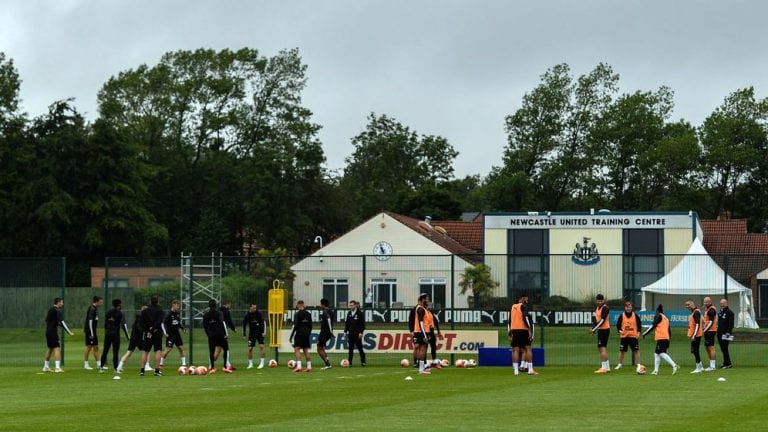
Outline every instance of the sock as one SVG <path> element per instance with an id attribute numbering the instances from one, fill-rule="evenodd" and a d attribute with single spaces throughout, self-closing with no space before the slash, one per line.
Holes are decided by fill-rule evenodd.
<path id="1" fill-rule="evenodd" d="M 331 366 L 330 361 L 328 358 L 327 358 L 323 359 L 323 360 L 326 366 L 330 367 Z M 263 359 L 262 362 L 263 364 Z"/>
<path id="2" fill-rule="evenodd" d="M 98 360 L 96 362 L 96 367 L 99 368 L 101 367 L 101 362 L 102 361 Z"/>
<path id="3" fill-rule="evenodd" d="M 160 364 L 161 366 L 165 364 L 164 363 L 165 358 L 161 356 L 160 359 Z"/>
<path id="4" fill-rule="evenodd" d="M 265 362 L 265 358 L 263 357 L 261 357 L 260 360 L 259 365 L 262 366 L 263 366 Z"/>
<path id="5" fill-rule="evenodd" d="M 715 369 L 716 367 L 716 360 L 710 360 L 709 365 L 710 368 Z"/>
<path id="6" fill-rule="evenodd" d="M 520 367 L 524 369 L 528 367 L 528 363 L 524 360 L 520 362 Z"/>
<path id="7" fill-rule="evenodd" d="M 418 362 L 419 368 L 419 372 L 423 372 L 424 370 L 424 361 L 420 360 Z"/>
<path id="8" fill-rule="evenodd" d="M 85 367 L 89 367 L 89 363 L 88 361 L 84 361 L 84 365 Z"/>
<path id="9" fill-rule="evenodd" d="M 49 361 L 45 360 L 47 361 L 44 361 L 44 368 L 48 369 L 49 367 L 50 369 Z"/>
<path id="10" fill-rule="evenodd" d="M 654 372 L 656 372 L 658 373 L 661 361 L 661 356 L 658 354 L 654 354 Z"/>
<path id="11" fill-rule="evenodd" d="M 249 367 L 252 367 L 253 365 L 253 359 L 248 359 L 248 363 Z"/>
<path id="12" fill-rule="evenodd" d="M 55 362 L 55 368 L 58 369 L 60 368 L 60 364 L 61 362 L 57 360 Z"/>
<path id="13" fill-rule="evenodd" d="M 186 366 L 186 357 L 181 357 L 181 366 Z"/>
<path id="14" fill-rule="evenodd" d="M 311 363 L 311 361 L 307 361 L 307 369 L 311 369 L 312 368 Z"/>
<path id="15" fill-rule="evenodd" d="M 151 369 L 151 367 L 149 362 L 148 359 L 145 365 L 146 370 L 147 369 Z"/>
<path id="16" fill-rule="evenodd" d="M 671 366 L 673 367 L 677 366 L 672 359 L 667 353 L 663 353 L 659 355 L 661 358 Z"/>
<path id="17" fill-rule="evenodd" d="M 124 362 L 121 360 L 118 365 L 117 368 L 118 370 L 122 370 L 124 365 Z"/>
<path id="18" fill-rule="evenodd" d="M 528 374 L 529 374 L 533 375 L 535 372 L 533 367 L 532 364 L 529 364 L 528 370 Z"/>
<path id="19" fill-rule="evenodd" d="M 609 363 L 606 361 L 602 362 L 601 361 L 601 366 L 602 368 L 608 370 L 606 369 L 610 369 Z"/>
<path id="20" fill-rule="evenodd" d="M 301 360 L 300 360 L 296 362 L 296 368 L 301 369 L 302 365 L 301 364 Z"/>
<path id="21" fill-rule="evenodd" d="M 700 370 L 704 368 L 703 367 L 701 363 L 702 362 L 697 362 L 696 365 L 696 370 Z"/>
<path id="22" fill-rule="evenodd" d="M 517 363 L 514 363 L 513 365 L 514 373 L 517 374 L 519 373 L 519 367 Z"/>

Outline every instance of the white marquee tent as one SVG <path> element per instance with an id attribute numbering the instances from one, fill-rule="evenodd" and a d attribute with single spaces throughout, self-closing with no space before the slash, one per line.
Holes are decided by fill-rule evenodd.
<path id="1" fill-rule="evenodd" d="M 711 296 L 714 303 L 717 307 L 727 288 L 729 305 L 735 314 L 735 327 L 746 328 L 757 328 L 751 290 L 738 282 L 730 276 L 726 274 L 708 254 L 700 240 L 696 238 L 691 245 L 687 253 L 670 272 L 655 282 L 642 288 L 642 310 L 652 309 L 659 303 L 663 304 L 667 310 L 680 309 L 686 300 L 691 299 L 700 307 L 702 303 L 701 297 Z"/>

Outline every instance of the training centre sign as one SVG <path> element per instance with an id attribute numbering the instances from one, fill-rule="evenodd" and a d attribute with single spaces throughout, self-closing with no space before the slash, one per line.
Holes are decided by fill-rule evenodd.
<path id="1" fill-rule="evenodd" d="M 509 310 L 490 310 L 456 309 L 433 311 L 443 326 L 452 322 L 459 324 L 488 324 L 500 326 L 506 326 L 509 319 Z M 593 323 L 594 311 L 562 311 L 551 310 L 547 311 L 531 311 L 530 313 L 535 324 L 549 326 L 560 326 L 589 325 Z M 365 309 L 364 313 L 366 322 L 373 323 L 402 323 L 406 328 L 411 309 Z M 687 326 L 689 311 L 666 311 L 665 314 L 668 318 L 671 326 Z M 643 325 L 652 325 L 655 311 L 636 311 L 640 317 Z M 347 314 L 347 310 L 337 310 L 334 315 L 336 327 L 343 326 Z M 610 320 L 612 327 L 623 309 L 610 311 Z M 321 313 L 317 310 L 310 310 L 314 322 L 319 322 Z M 285 320 L 290 322 L 296 310 L 291 310 L 285 313 Z"/>
<path id="2" fill-rule="evenodd" d="M 442 331 L 442 334 L 437 336 L 437 348 L 439 352 L 459 354 L 464 353 L 476 353 L 479 348 L 498 348 L 498 330 L 464 330 L 452 331 Z M 411 333 L 406 331 L 370 330 L 363 333 L 363 347 L 366 352 L 377 353 L 412 353 L 414 348 Z M 344 333 L 337 331 L 326 347 L 327 352 L 342 353 L 348 352 L 349 344 Z M 290 330 L 282 330 L 280 352 L 294 352 L 290 340 Z M 319 336 L 318 332 L 312 332 L 310 339 L 311 345 L 316 346 Z"/>

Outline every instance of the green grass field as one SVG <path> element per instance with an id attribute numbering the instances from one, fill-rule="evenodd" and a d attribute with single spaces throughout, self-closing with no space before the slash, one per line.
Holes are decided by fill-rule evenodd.
<path id="1" fill-rule="evenodd" d="M 4 402 L 0 406 L 0 431 L 166 430 L 206 431 L 327 429 L 390 430 L 646 430 L 673 431 L 742 429 L 764 430 L 768 393 L 765 345 L 753 344 L 734 345 L 734 369 L 697 375 L 689 374 L 694 362 L 682 337 L 673 336 L 673 357 L 683 367 L 674 377 L 665 363 L 659 376 L 638 376 L 630 366 L 603 376 L 592 373 L 599 364 L 594 343 L 583 328 L 547 329 L 545 344 L 548 366 L 539 368 L 540 376 L 514 376 L 510 367 L 486 367 L 437 370 L 431 376 L 418 376 L 412 369 L 395 366 L 404 355 L 372 355 L 369 367 L 340 368 L 320 372 L 320 360 L 314 355 L 315 372 L 294 374 L 284 366 L 260 370 L 244 368 L 244 344 L 235 343 L 233 357 L 238 369 L 233 375 L 183 376 L 171 373 L 163 377 L 137 376 L 138 360 L 133 356 L 121 380 L 113 380 L 112 370 L 104 374 L 82 370 L 82 336 L 66 340 L 67 363 L 64 374 L 40 373 L 45 342 L 39 330 L 0 330 L 0 380 Z M 652 341 L 643 341 L 643 362 L 652 369 Z M 167 361 L 172 372 L 179 363 L 176 352 Z M 617 341 L 611 339 L 611 363 L 615 365 Z M 333 365 L 342 357 L 336 353 Z"/>

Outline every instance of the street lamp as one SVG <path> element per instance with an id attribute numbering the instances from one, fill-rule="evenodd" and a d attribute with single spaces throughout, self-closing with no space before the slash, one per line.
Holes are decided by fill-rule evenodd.
<path id="1" fill-rule="evenodd" d="M 319 247 L 322 248 L 323 248 L 323 238 L 319 235 L 314 238 L 314 243 L 318 244 L 319 242 Z"/>

